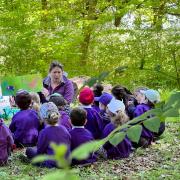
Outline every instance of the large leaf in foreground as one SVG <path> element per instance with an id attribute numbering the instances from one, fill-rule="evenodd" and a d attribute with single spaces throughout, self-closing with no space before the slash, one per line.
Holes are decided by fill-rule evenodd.
<path id="1" fill-rule="evenodd" d="M 127 135 L 130 140 L 137 143 L 139 142 L 140 134 L 141 136 L 142 126 L 140 125 L 136 125 L 131 127 L 127 130 Z"/>
<path id="2" fill-rule="evenodd" d="M 88 158 L 89 154 L 94 152 L 98 150 L 105 142 L 105 140 L 96 140 L 98 141 L 94 141 L 83 144 L 77 148 L 72 151 L 71 156 L 72 160 L 74 157 L 74 159 L 81 160 Z"/>
<path id="3" fill-rule="evenodd" d="M 150 118 L 143 122 L 144 126 L 151 131 L 154 132 L 158 133 L 160 125 L 160 119 L 157 117 L 154 117 Z"/>
<path id="4" fill-rule="evenodd" d="M 117 132 L 119 133 L 115 133 L 115 135 L 108 141 L 114 146 L 115 146 L 119 144 L 121 142 L 122 142 L 125 137 L 126 133 L 124 132 Z"/>

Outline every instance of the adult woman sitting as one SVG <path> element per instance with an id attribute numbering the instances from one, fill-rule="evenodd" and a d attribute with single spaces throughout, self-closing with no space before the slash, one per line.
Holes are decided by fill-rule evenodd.
<path id="1" fill-rule="evenodd" d="M 63 74 L 65 74 L 63 70 L 63 66 L 57 61 L 53 61 L 50 65 L 49 70 L 49 74 L 43 81 L 43 88 L 44 86 L 43 93 L 45 97 L 47 97 L 51 95 L 51 94 L 58 93 L 62 95 L 69 105 L 73 101 L 74 91 L 73 85 L 71 81 Z"/>

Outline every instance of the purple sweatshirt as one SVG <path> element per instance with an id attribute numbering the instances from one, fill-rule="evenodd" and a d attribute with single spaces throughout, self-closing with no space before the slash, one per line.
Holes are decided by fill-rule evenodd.
<path id="1" fill-rule="evenodd" d="M 143 114 L 147 111 L 151 109 L 151 107 L 149 105 L 145 104 L 139 104 L 141 105 L 137 105 L 135 110 L 134 113 L 134 118 L 139 116 Z M 141 137 L 142 137 L 148 140 L 148 144 L 152 144 L 151 143 L 153 139 L 153 133 L 142 125 L 142 130 Z"/>
<path id="2" fill-rule="evenodd" d="M 51 147 L 50 148 L 50 143 L 52 142 L 58 144 L 63 144 L 67 145 L 68 149 L 67 156 L 70 152 L 71 137 L 69 133 L 64 126 L 60 125 L 58 126 L 48 126 L 40 132 L 38 139 L 37 150 L 37 155 L 40 154 L 45 154 L 52 155 L 53 153 L 53 151 Z M 49 167 L 55 167 L 56 165 L 57 164 L 53 161 L 45 161 L 44 166 Z"/>
<path id="3" fill-rule="evenodd" d="M 45 78 L 43 82 L 43 86 L 47 89 L 48 89 L 50 95 L 54 93 L 58 93 L 62 95 L 66 100 L 69 104 L 73 101 L 74 93 L 74 89 L 72 81 L 71 81 L 64 76 L 63 75 L 63 80 L 60 85 L 59 85 L 54 89 L 52 89 L 50 82 L 50 78 L 48 77 Z"/>
<path id="4" fill-rule="evenodd" d="M 38 132 L 40 125 L 39 118 L 37 112 L 33 110 L 29 109 L 27 110 L 22 110 L 17 113 L 13 116 L 12 121 L 9 127 L 11 131 L 13 134 L 14 139 L 16 144 L 21 144 L 25 146 L 31 146 L 36 145 L 38 137 Z"/>
<path id="5" fill-rule="evenodd" d="M 94 108 L 99 114 L 100 110 L 99 106 L 95 105 L 92 105 L 93 110 Z"/>
<path id="6" fill-rule="evenodd" d="M 71 136 L 71 151 L 72 151 L 78 147 L 79 146 L 90 141 L 94 140 L 92 133 L 88 130 L 82 127 L 83 128 L 77 127 L 73 128 L 70 132 Z M 92 163 L 96 161 L 96 159 L 95 155 L 91 154 L 86 160 L 78 161 L 79 160 L 74 160 L 73 159 L 72 164 L 81 164 Z"/>
<path id="7" fill-rule="evenodd" d="M 14 143 L 12 135 L 9 129 L 7 129 L 9 128 L 5 126 L 2 119 L 0 119 L 0 165 L 6 163 L 8 158 L 8 153 L 11 151 L 12 147 L 12 146 Z"/>
<path id="8" fill-rule="evenodd" d="M 104 145 L 105 150 L 106 148 L 108 158 L 112 159 L 116 159 L 129 157 L 129 156 L 131 152 L 132 144 L 131 146 L 131 141 L 129 140 L 127 136 L 126 136 L 122 142 L 121 142 L 115 147 L 108 142 Z M 115 128 L 114 124 L 110 123 L 104 128 L 103 134 L 103 138 L 107 137 Z"/>
<path id="9" fill-rule="evenodd" d="M 99 113 L 103 121 L 103 128 L 108 124 L 110 123 L 110 120 L 108 116 L 107 115 L 106 111 L 105 110 L 101 110 Z"/>
<path id="10" fill-rule="evenodd" d="M 72 128 L 70 120 L 70 118 L 66 112 L 64 111 L 59 111 L 61 116 L 59 120 L 59 125 L 64 125 L 62 126 L 66 127 L 66 128 L 69 132 Z"/>
<path id="11" fill-rule="evenodd" d="M 102 134 L 103 129 L 103 125 L 102 118 L 100 116 L 97 112 L 97 111 L 92 108 L 90 107 L 92 106 L 81 106 L 86 110 L 87 114 L 87 122 L 85 126 L 85 128 L 89 130 L 93 135 L 94 139 L 100 139 Z"/>

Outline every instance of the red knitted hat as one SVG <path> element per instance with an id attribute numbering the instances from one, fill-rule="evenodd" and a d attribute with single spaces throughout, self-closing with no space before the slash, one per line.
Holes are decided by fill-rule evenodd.
<path id="1" fill-rule="evenodd" d="M 92 90 L 90 88 L 86 87 L 84 88 L 80 91 L 79 98 L 80 103 L 85 104 L 83 105 L 88 105 L 92 103 L 94 100 L 94 94 Z"/>

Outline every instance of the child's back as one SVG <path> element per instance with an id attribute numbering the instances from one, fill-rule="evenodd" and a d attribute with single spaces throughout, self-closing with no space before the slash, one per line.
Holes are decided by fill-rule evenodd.
<path id="1" fill-rule="evenodd" d="M 84 109 L 78 108 L 74 108 L 71 113 L 70 115 L 71 121 L 73 128 L 70 132 L 71 136 L 71 152 L 79 146 L 90 141 L 94 140 L 92 133 L 88 130 L 84 128 L 84 124 L 85 125 L 87 121 L 87 117 L 86 112 Z M 96 161 L 96 156 L 95 158 L 94 154 L 91 154 L 87 159 L 80 161 L 74 159 L 72 160 L 72 164 L 87 164 L 92 163 Z"/>
<path id="2" fill-rule="evenodd" d="M 130 152 L 131 154 L 131 147 L 132 149 L 131 141 L 127 138 L 129 137 L 125 137 L 117 146 L 114 146 L 108 142 L 108 143 L 105 144 L 104 147 L 107 151 L 107 155 L 109 159 L 113 159 L 124 158 L 129 157 Z M 104 128 L 103 133 L 103 138 L 107 137 L 116 127 L 115 128 L 114 124 L 110 123 Z"/>
<path id="3" fill-rule="evenodd" d="M 12 121 L 9 127 L 13 135 L 15 142 L 15 144 L 19 145 L 28 146 L 32 146 L 36 145 L 38 137 L 38 131 L 40 124 L 38 115 L 36 111 L 29 109 L 25 110 L 22 110 L 17 113 L 13 116 Z"/>
<path id="4" fill-rule="evenodd" d="M 58 126 L 49 126 L 42 130 L 39 135 L 37 147 L 37 154 L 47 154 L 52 155 L 53 153 L 51 146 L 50 148 L 50 143 L 52 142 L 58 144 L 67 144 L 65 145 L 70 146 L 71 137 L 70 135 L 64 126 L 60 125 Z"/>
<path id="5" fill-rule="evenodd" d="M 93 135 L 94 138 L 96 139 L 100 139 L 102 134 L 103 128 L 103 124 L 102 119 L 98 113 L 97 111 L 90 107 L 82 107 L 86 110 L 87 114 L 87 122 L 85 126 L 85 128 L 89 130 Z"/>
<path id="6" fill-rule="evenodd" d="M 29 148 L 26 150 L 26 154 L 28 158 L 32 159 L 34 157 L 41 154 L 46 154 L 51 155 L 53 154 L 53 150 L 50 146 L 51 143 L 61 144 L 65 144 L 67 146 L 68 150 L 67 155 L 70 153 L 70 149 L 71 137 L 69 133 L 64 126 L 60 125 L 58 125 L 59 116 L 59 112 L 56 105 L 54 103 L 50 102 L 49 103 L 45 103 L 41 106 L 40 111 L 40 116 L 45 122 L 46 120 L 47 125 L 40 133 L 38 138 L 38 142 L 37 147 L 33 148 Z M 39 165 L 44 166 L 50 168 L 55 167 L 57 166 L 55 162 L 56 161 L 49 160 L 47 161 L 45 161 Z"/>
<path id="7" fill-rule="evenodd" d="M 121 125 L 122 125 L 128 121 L 129 119 L 125 112 L 125 106 L 123 102 L 115 99 L 111 99 L 113 100 L 107 105 L 107 113 L 111 120 L 111 122 L 107 125 L 106 126 L 103 131 L 103 138 L 107 137 L 114 129 Z M 126 135 L 124 138 L 118 145 L 114 146 L 108 142 L 104 145 L 105 150 L 106 148 L 108 158 L 112 159 L 116 159 L 129 157 L 131 150 L 132 147 L 131 142 Z M 123 131 L 122 129 L 121 131 Z"/>
<path id="8" fill-rule="evenodd" d="M 91 107 L 92 102 L 93 104 L 94 96 L 93 92 L 90 88 L 86 87 L 82 89 L 79 95 L 79 100 L 82 105 L 83 105 L 82 108 L 86 110 L 87 114 L 87 124 L 86 122 L 85 128 L 89 130 L 93 135 L 94 138 L 96 139 L 100 139 L 101 137 L 102 132 L 103 128 L 103 124 L 102 119 L 98 113 L 95 109 Z"/>
<path id="9" fill-rule="evenodd" d="M 80 145 L 89 141 L 95 140 L 94 139 L 92 133 L 88 130 L 84 128 L 74 128 L 70 131 L 71 137 L 71 150 L 73 150 Z"/>
<path id="10" fill-rule="evenodd" d="M 12 148 L 13 143 L 14 143 L 10 130 L 3 124 L 3 120 L 0 119 L 0 165 L 6 164 L 7 160 L 8 160 L 8 156 Z"/>
<path id="11" fill-rule="evenodd" d="M 83 144 L 91 141 L 94 140 L 93 136 L 91 132 L 84 128 L 75 128 L 70 131 L 71 139 L 71 151 L 72 151 L 78 147 L 79 146 Z M 73 158 L 72 164 L 81 164 L 92 163 L 96 161 L 96 157 L 92 154 L 85 160 L 80 160 L 82 161 L 74 160 Z"/>

